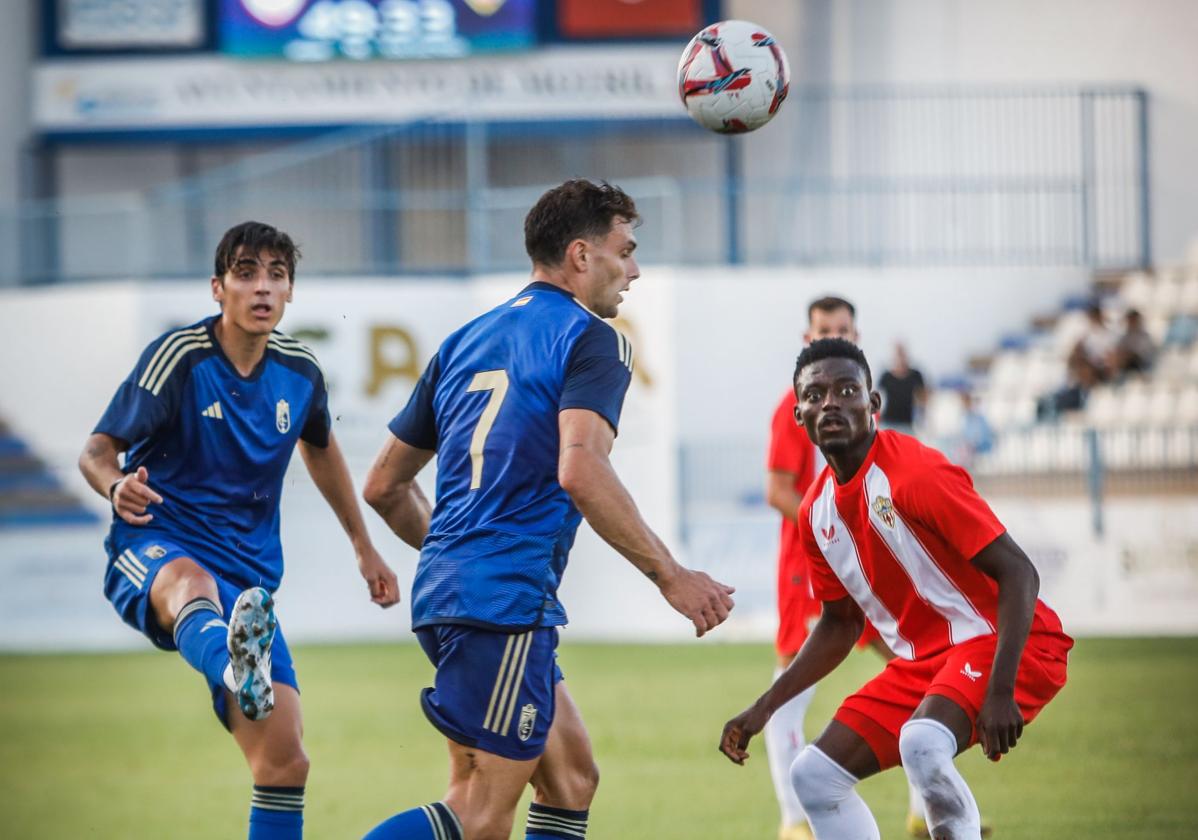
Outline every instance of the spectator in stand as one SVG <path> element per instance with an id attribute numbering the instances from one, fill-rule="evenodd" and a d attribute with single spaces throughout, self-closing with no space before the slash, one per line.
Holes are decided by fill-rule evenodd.
<path id="1" fill-rule="evenodd" d="M 927 391 L 922 373 L 910 367 L 905 346 L 899 341 L 895 346 L 894 362 L 890 368 L 884 372 L 878 384 L 884 399 L 881 414 L 881 422 L 884 427 L 901 431 L 909 434 L 913 432 L 917 415 L 921 415 L 927 401 Z"/>
<path id="2" fill-rule="evenodd" d="M 1087 324 L 1085 331 L 1074 345 L 1068 358 L 1068 366 L 1071 379 L 1075 382 L 1096 380 L 1098 382 L 1105 382 L 1110 380 L 1114 371 L 1114 357 L 1118 338 L 1106 325 L 1101 306 L 1098 302 L 1094 301 L 1086 308 Z M 1089 368 L 1088 372 L 1082 368 Z"/>
<path id="3" fill-rule="evenodd" d="M 1146 329 L 1141 312 L 1130 308 L 1125 315 L 1125 332 L 1118 340 L 1114 352 L 1114 367 L 1116 376 L 1121 377 L 1131 373 L 1145 373 L 1152 367 L 1157 350 L 1156 344 Z"/>
<path id="4" fill-rule="evenodd" d="M 994 431 L 983 414 L 977 410 L 976 403 L 970 390 L 965 388 L 959 391 L 962 408 L 962 426 L 960 438 L 954 460 L 958 465 L 971 469 L 977 457 L 992 450 L 994 443 Z"/>

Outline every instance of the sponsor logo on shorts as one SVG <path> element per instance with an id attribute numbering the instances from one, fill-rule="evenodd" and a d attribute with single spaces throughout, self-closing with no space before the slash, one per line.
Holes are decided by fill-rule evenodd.
<path id="1" fill-rule="evenodd" d="M 877 496 L 874 500 L 872 506 L 874 511 L 888 527 L 893 529 L 895 527 L 896 519 L 895 511 L 892 502 L 890 498 L 883 496 Z"/>
<path id="2" fill-rule="evenodd" d="M 527 741 L 532 734 L 535 724 L 537 714 L 537 710 L 535 706 L 531 704 L 527 704 L 522 707 L 517 732 L 518 736 L 521 741 Z"/>
<path id="3" fill-rule="evenodd" d="M 157 560 L 163 557 L 167 553 L 165 548 L 159 545 L 153 545 L 144 550 L 144 555 L 151 560 Z"/>
<path id="4" fill-rule="evenodd" d="M 979 678 L 983 676 L 983 672 L 979 671 L 974 671 L 971 667 L 970 663 L 966 662 L 960 673 L 968 678 L 972 681 L 976 682 Z"/>

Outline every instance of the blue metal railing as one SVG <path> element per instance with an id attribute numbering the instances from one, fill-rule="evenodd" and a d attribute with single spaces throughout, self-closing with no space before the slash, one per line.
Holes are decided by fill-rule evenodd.
<path id="1" fill-rule="evenodd" d="M 702 131 L 683 118 L 528 124 L 436 121 L 341 130 L 243 158 L 171 184 L 85 198 L 59 195 L 0 212 L 0 283 L 31 283 L 94 278 L 192 276 L 209 272 L 210 250 L 226 227 L 250 216 L 287 228 L 306 247 L 305 272 L 328 274 L 458 273 L 524 268 L 521 225 L 524 211 L 545 187 L 571 176 L 602 177 L 630 189 L 646 213 L 642 232 L 647 259 L 670 263 L 1076 265 L 1108 270 L 1150 265 L 1148 96 L 1140 89 L 1117 87 L 800 89 L 776 124 L 755 135 L 727 139 Z M 29 168 L 51 172 L 54 154 L 87 155 L 89 146 L 48 146 Z"/>

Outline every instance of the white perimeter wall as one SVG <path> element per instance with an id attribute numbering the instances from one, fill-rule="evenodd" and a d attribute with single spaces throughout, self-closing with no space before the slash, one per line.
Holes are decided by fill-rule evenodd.
<path id="1" fill-rule="evenodd" d="M 678 452 L 683 445 L 726 442 L 754 452 L 754 471 L 762 463 L 769 412 L 789 381 L 809 298 L 831 291 L 857 301 L 867 350 L 880 363 L 893 337 L 906 337 L 917 362 L 934 375 L 959 369 L 967 355 L 991 348 L 996 338 L 1085 284 L 1085 278 L 1061 272 L 684 271 L 656 268 L 636 283 L 619 323 L 637 347 L 638 373 L 627 400 L 614 462 L 648 518 L 671 546 L 679 546 Z M 114 389 L 148 341 L 171 326 L 188 323 L 214 310 L 204 281 L 189 284 L 107 284 L 0 293 L 0 414 L 102 515 L 106 504 L 87 489 L 73 466 L 80 447 Z M 329 374 L 336 431 L 359 484 L 384 437 L 386 421 L 403 405 L 415 379 L 445 333 L 523 286 L 522 275 L 465 281 L 301 280 L 282 328 L 307 335 Z M 1090 632 L 1197 632 L 1198 621 L 1198 503 L 1187 498 L 1111 504 L 1109 539 L 1097 543 L 1088 536 L 1088 510 L 1081 501 L 1045 502 L 995 498 L 995 507 L 1041 565 L 1046 590 L 1073 628 Z M 142 643 L 115 618 L 100 592 L 104 526 L 0 532 L 0 647 L 136 647 Z M 283 500 L 283 536 L 288 569 L 280 599 L 287 634 L 297 639 L 408 638 L 407 605 L 384 614 L 368 604 L 345 539 L 296 460 Z M 573 620 L 566 638 L 687 639 L 687 625 L 663 605 L 652 586 L 583 526 L 562 593 Z M 767 638 L 772 631 L 773 516 L 747 510 L 751 523 L 729 521 L 729 545 L 744 545 L 739 528 L 764 535 L 746 557 L 703 555 L 702 564 L 746 593 L 740 614 L 716 638 Z M 369 514 L 372 534 L 405 583 L 410 582 L 416 557 Z"/>

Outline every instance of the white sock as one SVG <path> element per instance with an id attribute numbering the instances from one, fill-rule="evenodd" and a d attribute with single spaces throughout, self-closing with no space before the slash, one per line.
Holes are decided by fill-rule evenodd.
<path id="1" fill-rule="evenodd" d="M 927 718 L 910 720 L 902 726 L 899 742 L 900 753 L 905 771 L 922 798 L 929 829 L 933 836 L 950 840 L 980 840 L 980 815 L 973 795 L 953 763 L 957 748 L 956 737 L 943 723 Z"/>
<path id="2" fill-rule="evenodd" d="M 909 796 L 909 814 L 926 820 L 925 812 L 922 797 L 908 774 L 907 781 Z"/>
<path id="3" fill-rule="evenodd" d="M 857 779 L 815 746 L 810 744 L 800 754 L 792 766 L 792 781 L 816 840 L 880 840 L 879 829 L 868 807 L 854 789 Z"/>
<path id="4" fill-rule="evenodd" d="M 806 744 L 803 728 L 805 714 L 814 694 L 815 687 L 813 686 L 792 699 L 775 712 L 766 726 L 763 733 L 771 774 L 784 825 L 795 825 L 805 822 L 806 818 L 791 781 L 790 768 L 800 752 Z M 775 681 L 784 669 L 776 668 L 774 674 Z"/>

